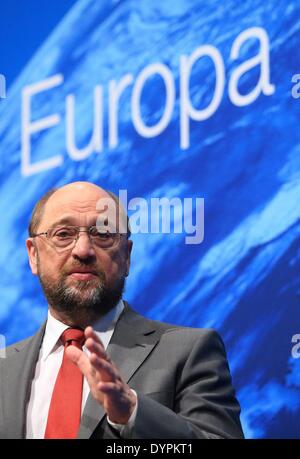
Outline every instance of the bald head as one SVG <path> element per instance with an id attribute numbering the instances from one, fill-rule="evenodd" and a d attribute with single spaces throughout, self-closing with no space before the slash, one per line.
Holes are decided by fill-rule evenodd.
<path id="1" fill-rule="evenodd" d="M 80 196 L 86 198 L 86 199 L 93 198 L 93 199 L 98 196 L 98 199 L 105 196 L 107 197 L 109 196 L 106 190 L 93 183 L 85 181 L 75 181 L 77 182 L 72 182 L 61 187 L 55 190 L 55 196 L 52 198 L 62 199 L 66 198 L 71 195 L 80 198 Z"/>
<path id="2" fill-rule="evenodd" d="M 92 183 L 88 182 L 74 182 L 63 186 L 55 191 L 49 198 L 45 206 L 45 212 L 49 212 L 54 210 L 58 205 L 65 207 L 74 202 L 78 203 L 79 208 L 85 208 L 88 202 L 90 206 L 94 204 L 94 209 L 96 208 L 96 204 L 99 199 L 104 198 L 110 198 L 110 196 L 105 190 L 98 186 Z"/>
<path id="3" fill-rule="evenodd" d="M 117 196 L 111 192 L 104 189 L 90 182 L 80 181 L 76 181 L 65 185 L 59 188 L 52 189 L 42 196 L 42 197 L 37 203 L 34 208 L 28 230 L 31 237 L 37 233 L 41 224 L 42 220 L 47 219 L 48 214 L 55 218 L 58 208 L 60 213 L 63 208 L 66 212 L 69 207 L 76 206 L 76 208 L 85 212 L 88 210 L 95 210 L 100 199 L 113 199 L 117 205 L 122 207 Z M 123 207 L 121 212 L 124 212 Z M 130 236 L 129 227 L 128 232 Z"/>

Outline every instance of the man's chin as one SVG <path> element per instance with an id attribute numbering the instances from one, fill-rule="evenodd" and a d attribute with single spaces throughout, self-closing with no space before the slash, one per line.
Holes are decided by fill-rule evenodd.
<path id="1" fill-rule="evenodd" d="M 66 296 L 68 296 L 73 299 L 80 301 L 88 301 L 95 297 L 96 292 L 99 296 L 99 293 L 96 285 L 88 285 L 87 287 L 86 282 L 82 284 L 84 285 L 79 285 L 79 283 L 76 284 L 78 285 L 72 285 L 66 286 L 65 292 Z"/>

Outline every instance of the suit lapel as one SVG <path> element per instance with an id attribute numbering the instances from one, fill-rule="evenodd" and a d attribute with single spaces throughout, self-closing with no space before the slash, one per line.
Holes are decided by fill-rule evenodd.
<path id="1" fill-rule="evenodd" d="M 35 367 L 44 333 L 45 327 L 44 323 L 39 331 L 32 337 L 10 348 L 10 354 L 4 364 L 4 370 L 2 375 L 4 392 L 5 396 L 2 399 L 5 428 L 4 430 L 8 438 L 24 438 L 25 434 L 26 420 L 26 406 L 29 399 L 31 387 L 31 383 L 34 376 Z"/>
<path id="2" fill-rule="evenodd" d="M 107 349 L 107 353 L 119 370 L 123 379 L 128 382 L 158 342 L 160 337 L 158 333 L 148 320 L 144 318 L 126 306 L 116 325 L 114 333 Z M 90 393 L 82 417 L 78 438 L 90 438 L 97 425 L 104 417 L 105 413 L 102 407 L 94 399 Z"/>

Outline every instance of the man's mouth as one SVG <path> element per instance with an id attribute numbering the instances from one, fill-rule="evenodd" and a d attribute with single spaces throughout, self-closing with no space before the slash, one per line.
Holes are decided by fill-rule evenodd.
<path id="1" fill-rule="evenodd" d="M 89 280 L 97 277 L 96 276 L 96 275 L 90 272 L 83 272 L 85 273 L 79 272 L 75 272 L 70 274 L 70 277 L 79 280 Z"/>
<path id="2" fill-rule="evenodd" d="M 72 278 L 78 280 L 89 280 L 98 277 L 98 274 L 93 270 L 85 268 L 76 268 L 72 270 L 71 270 L 68 275 Z"/>

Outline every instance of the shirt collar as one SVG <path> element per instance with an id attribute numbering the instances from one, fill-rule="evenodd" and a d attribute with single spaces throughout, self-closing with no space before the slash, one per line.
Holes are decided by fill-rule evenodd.
<path id="1" fill-rule="evenodd" d="M 48 309 L 48 314 L 44 337 L 41 349 L 42 357 L 43 360 L 46 360 L 49 355 L 59 347 L 61 343 L 59 341 L 61 334 L 69 327 L 65 324 L 52 316 Z M 95 331 L 100 333 L 105 332 L 114 328 L 117 321 L 124 308 L 124 304 L 121 299 L 118 304 L 111 310 L 106 314 L 94 323 L 92 325 Z"/>

